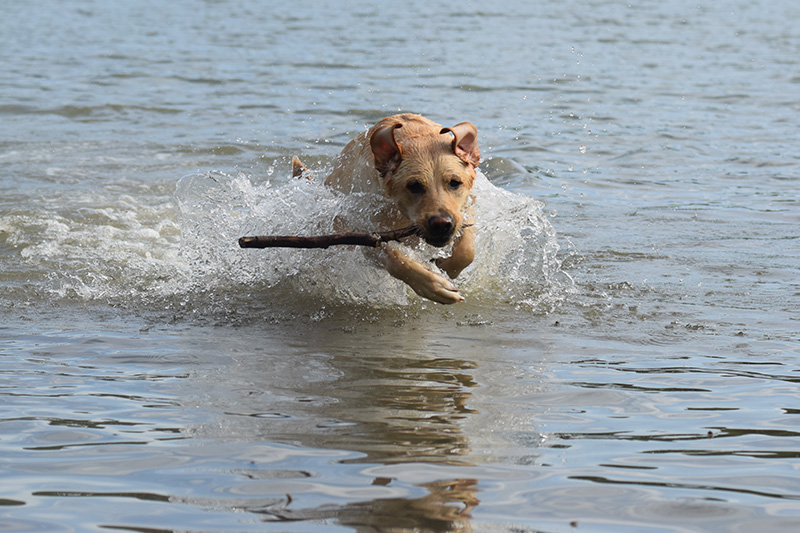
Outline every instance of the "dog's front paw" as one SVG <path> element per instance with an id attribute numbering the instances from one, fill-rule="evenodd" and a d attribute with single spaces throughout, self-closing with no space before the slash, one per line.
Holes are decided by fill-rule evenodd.
<path id="1" fill-rule="evenodd" d="M 441 275 L 431 271 L 425 270 L 426 275 L 424 281 L 418 284 L 409 284 L 416 293 L 423 297 L 442 304 L 451 304 L 463 302 L 464 298 L 459 294 L 458 289 L 450 280 Z"/>
<path id="2" fill-rule="evenodd" d="M 430 270 L 418 262 L 407 257 L 397 250 L 386 246 L 387 260 L 387 268 L 390 274 L 408 285 L 419 295 L 430 300 L 443 304 L 452 304 L 464 301 L 453 282 L 442 275 Z"/>

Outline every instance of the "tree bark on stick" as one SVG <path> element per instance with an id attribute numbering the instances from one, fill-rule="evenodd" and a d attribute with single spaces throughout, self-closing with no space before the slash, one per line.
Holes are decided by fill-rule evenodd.
<path id="1" fill-rule="evenodd" d="M 398 241 L 418 233 L 417 227 L 412 225 L 400 229 L 382 232 L 367 233 L 349 232 L 317 236 L 280 236 L 276 235 L 264 236 L 245 236 L 240 238 L 238 242 L 241 248 L 259 248 L 280 247 L 303 248 L 327 248 L 333 245 L 352 245 L 376 247 L 381 243 L 392 241 Z"/>

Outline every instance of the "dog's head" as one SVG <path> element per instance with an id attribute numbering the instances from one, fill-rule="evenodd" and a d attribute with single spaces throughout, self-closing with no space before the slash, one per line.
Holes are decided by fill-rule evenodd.
<path id="1" fill-rule="evenodd" d="M 379 123 L 371 132 L 370 141 L 376 167 L 382 178 L 387 194 L 396 201 L 399 208 L 411 222 L 415 224 L 424 240 L 434 246 L 441 247 L 447 245 L 461 230 L 464 223 L 464 213 L 475 178 L 475 170 L 480 160 L 476 127 L 467 121 L 450 128 L 444 128 L 422 118 L 423 121 Z"/>

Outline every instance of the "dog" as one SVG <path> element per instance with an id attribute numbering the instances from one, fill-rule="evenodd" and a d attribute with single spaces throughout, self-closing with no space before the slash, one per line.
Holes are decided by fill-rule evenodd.
<path id="1" fill-rule="evenodd" d="M 382 194 L 392 205 L 380 214 L 381 222 L 389 227 L 415 226 L 421 239 L 435 247 L 453 246 L 449 257 L 437 259 L 436 264 L 446 276 L 409 257 L 391 245 L 381 245 L 383 265 L 389 274 L 405 283 L 420 296 L 442 304 L 450 304 L 465 301 L 449 277 L 454 279 L 473 262 L 475 254 L 473 226 L 467 211 L 480 157 L 476 128 L 471 122 L 462 122 L 450 128 L 445 128 L 422 116 L 413 114 L 400 114 L 381 119 L 365 133 L 348 143 L 334 163 L 332 171 L 325 181 L 327 185 L 347 194 L 370 192 Z M 306 170 L 295 157 L 293 174 L 297 175 Z"/>

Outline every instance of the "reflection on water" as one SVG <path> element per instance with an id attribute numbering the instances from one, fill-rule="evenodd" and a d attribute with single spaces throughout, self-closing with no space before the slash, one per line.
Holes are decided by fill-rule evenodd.
<path id="1" fill-rule="evenodd" d="M 367 354 L 335 355 L 322 361 L 314 360 L 316 355 L 301 353 L 293 355 L 306 361 L 289 360 L 276 364 L 275 360 L 239 362 L 235 374 L 226 376 L 226 382 L 240 383 L 234 391 L 219 391 L 205 400 L 224 412 L 225 424 L 233 424 L 238 432 L 255 434 L 286 442 L 302 441 L 305 445 L 357 450 L 371 460 L 390 461 L 426 460 L 456 462 L 469 451 L 469 444 L 462 434 L 460 421 L 472 412 L 467 405 L 470 397 L 469 388 L 476 385 L 469 374 L 475 363 L 444 359 L 413 359 L 390 353 L 378 356 Z M 220 431 L 227 432 L 231 429 L 223 426 Z M 320 379 L 312 379 L 315 373 Z"/>
<path id="2" fill-rule="evenodd" d="M 800 486 L 788 466 L 797 459 L 797 381 L 785 363 L 751 360 L 747 366 L 722 357 L 705 361 L 697 356 L 631 357 L 608 340 L 593 343 L 594 357 L 584 357 L 586 343 L 552 354 L 551 345 L 568 346 L 572 331 L 544 316 L 519 331 L 509 319 L 477 320 L 474 314 L 383 311 L 341 307 L 325 318 L 300 318 L 248 326 L 193 329 L 192 339 L 162 329 L 120 342 L 114 336 L 74 337 L 44 334 L 4 349 L 5 376 L 17 377 L 0 391 L 10 415 L 0 421 L 3 472 L 20 489 L 3 494 L 20 527 L 47 529 L 62 502 L 79 500 L 89 516 L 105 516 L 107 525 L 142 528 L 196 522 L 198 509 L 208 527 L 232 530 L 228 513 L 239 512 L 241 531 L 257 523 L 278 523 L 287 530 L 318 524 L 346 528 L 380 528 L 382 524 L 439 531 L 483 531 L 483 523 L 538 524 L 543 530 L 569 530 L 574 520 L 584 529 L 610 521 L 635 527 L 659 522 L 667 531 L 691 519 L 718 527 L 772 524 L 800 502 Z M 775 511 L 761 511 L 767 501 Z"/>
<path id="3" fill-rule="evenodd" d="M 450 531 L 459 523 L 458 531 L 470 531 L 471 510 L 479 504 L 477 480 L 462 477 L 441 479 L 426 472 L 425 463 L 470 466 L 470 438 L 462 432 L 465 418 L 479 414 L 470 406 L 471 390 L 478 386 L 473 375 L 478 363 L 472 358 L 454 358 L 464 341 L 448 338 L 431 338 L 433 326 L 391 311 L 374 317 L 370 322 L 355 323 L 337 318 L 326 319 L 321 327 L 309 328 L 302 341 L 292 334 L 287 353 L 274 353 L 274 346 L 260 354 L 232 354 L 234 364 L 210 376 L 216 383 L 202 384 L 203 393 L 194 398 L 216 414 L 213 420 L 195 429 L 197 438 L 257 438 L 315 449 L 348 449 L 359 453 L 340 464 L 405 464 L 409 473 L 422 473 L 421 480 L 408 484 L 403 475 L 374 474 L 367 487 L 358 490 L 369 496 L 339 505 L 313 506 L 303 501 L 303 478 L 317 477 L 319 472 L 286 475 L 300 483 L 299 494 L 292 492 L 293 482 L 280 484 L 287 497 L 265 506 L 262 502 L 250 502 L 246 510 L 264 516 L 267 521 L 312 521 L 329 519 L 343 526 L 415 528 L 436 531 Z M 325 353 L 309 353 L 305 346 L 325 346 Z M 247 473 L 247 478 L 260 479 L 264 471 Z M 370 335 L 359 335 L 353 328 L 369 330 Z"/>
<path id="4" fill-rule="evenodd" d="M 419 527 L 437 531 L 468 530 L 472 511 L 479 503 L 477 480 L 463 476 L 459 469 L 431 470 L 426 463 L 469 467 L 470 442 L 461 429 L 464 418 L 478 413 L 469 407 L 476 362 L 447 356 L 465 347 L 448 338 L 430 339 L 433 326 L 386 313 L 387 324 L 363 322 L 355 325 L 372 329 L 374 337 L 357 336 L 339 320 L 309 330 L 311 337 L 298 335 L 294 327 L 266 327 L 272 342 L 262 353 L 240 352 L 244 336 L 260 333 L 254 328 L 224 333 L 221 340 L 205 337 L 186 352 L 153 359 L 145 341 L 113 354 L 113 338 L 67 339 L 43 335 L 36 340 L 38 354 L 7 370 L 23 379 L 2 394 L 18 415 L 1 420 L 3 438 L 7 471 L 18 479 L 58 472 L 20 501 L 9 497 L 8 503 L 33 501 L 46 510 L 62 499 L 81 499 L 90 507 L 105 501 L 107 515 L 122 523 L 127 520 L 122 503 L 130 501 L 151 505 L 191 505 L 206 509 L 235 508 L 270 522 L 329 521 L 344 526 L 393 524 L 397 527 Z M 51 374 L 51 385 L 45 389 L 25 389 L 25 375 Z M 144 475 L 154 481 L 131 491 L 122 480 Z M 36 413 L 43 398 L 59 402 L 48 417 Z M 157 480 L 164 475 L 185 488 L 162 491 Z M 39 519 L 16 522 L 17 526 L 42 527 L 46 522 L 46 511 Z M 340 479 L 330 463 L 354 466 Z M 183 374 L 170 369 L 176 362 L 197 370 Z M 365 469 L 365 465 L 405 464 L 399 472 L 388 467 Z M 219 467 L 228 472 L 205 489 L 209 476 L 220 477 Z M 327 346 L 326 352 L 308 352 L 308 346 Z M 432 346 L 442 354 L 437 357 L 424 355 Z M 249 442 L 284 443 L 286 447 Z M 20 356 L 32 345 L 24 344 Z M 210 443 L 198 448 L 190 443 Z"/>
<path id="5" fill-rule="evenodd" d="M 471 510 L 480 503 L 477 497 L 477 480 L 443 481 L 421 484 L 428 494 L 420 498 L 387 498 L 353 503 L 338 507 L 292 510 L 288 508 L 292 502 L 290 497 L 280 504 L 271 506 L 266 509 L 246 509 L 250 512 L 267 515 L 266 521 L 274 520 L 282 522 L 297 521 L 317 521 L 321 519 L 334 519 L 337 524 L 367 530 L 382 530 L 386 528 L 431 531 L 474 531 L 470 524 Z M 392 482 L 392 478 L 376 478 L 372 484 L 379 486 L 387 486 Z"/>

